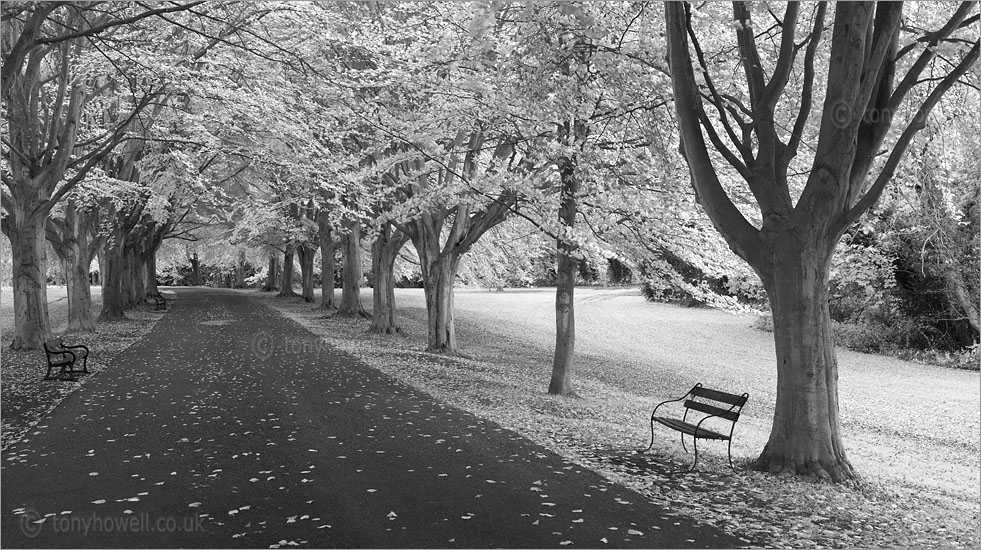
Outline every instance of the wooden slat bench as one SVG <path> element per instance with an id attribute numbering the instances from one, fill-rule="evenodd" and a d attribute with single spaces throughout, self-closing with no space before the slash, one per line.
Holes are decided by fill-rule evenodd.
<path id="1" fill-rule="evenodd" d="M 685 434 L 693 437 L 694 459 L 692 465 L 685 473 L 693 472 L 698 461 L 697 444 L 698 439 L 728 440 L 728 457 L 730 467 L 734 470 L 731 457 L 731 445 L 734 426 L 738 420 L 742 409 L 749 397 L 748 392 L 739 395 L 707 388 L 698 383 L 682 397 L 662 402 L 657 405 L 651 415 L 652 442 L 646 449 L 636 451 L 641 454 L 651 449 L 655 439 L 654 424 L 659 423 L 667 427 L 680 432 L 683 449 L 687 452 L 684 439 Z M 681 419 L 656 415 L 658 409 L 664 404 L 683 401 L 684 413 Z M 730 422 L 728 435 L 701 426 L 710 417 Z M 706 414 L 695 423 L 688 422 L 688 416 L 691 411 Z"/>
<path id="2" fill-rule="evenodd" d="M 162 290 L 158 292 L 161 299 L 167 300 L 168 304 L 175 301 L 178 295 L 173 291 L 166 290 Z"/>

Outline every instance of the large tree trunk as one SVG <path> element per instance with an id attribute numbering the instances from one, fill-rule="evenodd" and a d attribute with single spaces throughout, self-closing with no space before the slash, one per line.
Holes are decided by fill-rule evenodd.
<path id="1" fill-rule="evenodd" d="M 294 266 L 294 258 L 296 247 L 294 244 L 287 244 L 284 254 L 282 283 L 279 292 L 276 296 L 283 297 L 288 297 L 297 296 L 293 289 L 292 278 Z"/>
<path id="2" fill-rule="evenodd" d="M 981 334 L 981 314 L 975 300 L 970 295 L 964 282 L 962 274 L 955 267 L 956 263 L 950 262 L 944 266 L 944 274 L 947 285 L 947 290 L 952 299 L 951 301 L 963 311 L 970 325 L 976 333 Z"/>
<path id="3" fill-rule="evenodd" d="M 142 254 L 141 245 L 136 245 L 130 251 L 130 271 L 132 294 L 133 306 L 145 302 L 147 296 L 146 287 L 145 262 Z"/>
<path id="4" fill-rule="evenodd" d="M 275 291 L 277 287 L 278 258 L 275 252 L 270 252 L 268 261 L 266 282 L 261 291 L 268 292 Z"/>
<path id="5" fill-rule="evenodd" d="M 144 257 L 144 267 L 145 279 L 146 295 L 151 297 L 160 296 L 160 293 L 157 284 L 156 261 L 156 249 L 154 249 L 149 251 Z"/>
<path id="6" fill-rule="evenodd" d="M 455 336 L 454 313 L 454 283 L 461 256 L 454 254 L 440 256 L 430 262 L 421 258 L 423 265 L 428 264 L 423 273 L 425 298 L 427 307 L 427 332 L 428 336 L 427 351 L 454 355 L 459 353 Z"/>
<path id="7" fill-rule="evenodd" d="M 566 234 L 560 234 L 557 239 L 557 279 L 555 305 L 556 321 L 556 338 L 552 372 L 548 393 L 556 395 L 566 395 L 574 393 L 572 382 L 575 352 L 575 332 L 574 293 L 579 262 L 576 256 L 577 247 L 569 233 L 574 226 L 578 209 L 577 196 L 579 189 L 579 181 L 575 175 L 573 162 L 564 158 L 560 163 L 560 175 L 562 186 L 559 214 L 560 224 Z"/>
<path id="8" fill-rule="evenodd" d="M 96 218 L 89 213 L 79 209 L 74 201 L 69 201 L 65 206 L 64 219 L 50 218 L 47 222 L 46 232 L 48 240 L 61 261 L 65 273 L 68 307 L 68 331 L 95 332 L 95 325 L 91 305 L 91 294 L 89 278 L 89 269 L 93 255 L 89 239 L 90 231 L 90 222 Z"/>
<path id="9" fill-rule="evenodd" d="M 118 321 L 126 319 L 124 313 L 127 308 L 124 293 L 125 261 L 126 256 L 125 251 L 120 243 L 121 238 L 117 230 L 115 235 L 106 242 L 100 265 L 102 276 L 102 308 L 97 321 L 102 322 Z"/>
<path id="10" fill-rule="evenodd" d="M 401 329 L 397 322 L 394 290 L 395 286 L 394 275 L 394 264 L 398 254 L 408 237 L 399 231 L 392 232 L 391 224 L 386 223 L 372 245 L 373 303 L 372 323 L 368 332 L 386 334 L 401 334 Z"/>
<path id="11" fill-rule="evenodd" d="M 189 259 L 191 266 L 191 286 L 198 286 L 201 284 L 200 269 L 200 261 L 197 252 L 194 252 Z"/>
<path id="12" fill-rule="evenodd" d="M 245 273 L 246 253 L 245 249 L 240 249 L 237 259 L 235 278 L 235 288 L 245 288 Z"/>
<path id="13" fill-rule="evenodd" d="M 335 256 L 332 229 L 329 222 L 329 217 L 327 211 L 322 211 L 317 218 L 319 229 L 319 242 L 321 254 L 322 290 L 322 299 L 318 309 L 325 310 L 329 310 L 337 307 L 335 296 L 335 283 L 334 279 L 335 265 Z"/>
<path id="14" fill-rule="evenodd" d="M 88 250 L 87 236 L 80 236 L 79 240 L 85 239 L 83 245 L 80 241 L 68 252 L 67 263 L 69 270 L 69 275 L 67 283 L 68 315 L 68 331 L 95 332 L 95 325 L 92 312 L 91 291 L 89 280 L 89 268 L 91 264 L 91 256 Z"/>
<path id="15" fill-rule="evenodd" d="M 134 274 L 133 255 L 128 247 L 122 250 L 122 261 L 121 265 L 122 272 L 120 285 L 123 304 L 125 309 L 130 309 L 134 307 L 136 303 L 134 284 Z"/>
<path id="16" fill-rule="evenodd" d="M 840 431 L 837 362 L 832 340 L 828 288 L 830 265 L 836 239 L 820 237 L 817 231 L 802 231 L 799 237 L 790 232 L 778 238 L 773 237 L 769 265 L 757 266 L 767 292 L 773 317 L 777 364 L 777 393 L 773 424 L 768 442 L 756 462 L 756 468 L 774 473 L 806 475 L 837 481 L 857 477 L 846 455 Z"/>
<path id="17" fill-rule="evenodd" d="M 314 260 L 316 249 L 305 244 L 297 248 L 301 272 L 301 282 L 302 290 L 301 294 L 305 302 L 314 302 L 314 287 L 313 282 Z"/>
<path id="18" fill-rule="evenodd" d="M 360 222 L 355 221 L 345 221 L 344 225 L 347 230 L 342 236 L 342 296 L 337 312 L 342 315 L 357 315 L 369 317 L 360 299 L 360 291 L 363 280 L 363 273 L 360 243 Z"/>
<path id="19" fill-rule="evenodd" d="M 144 279 L 145 293 L 145 297 L 152 298 L 161 297 L 157 285 L 156 260 L 156 254 L 162 243 L 168 228 L 168 225 L 160 226 L 155 225 L 149 229 L 145 245 L 140 257 Z"/>
<path id="20" fill-rule="evenodd" d="M 52 335 L 48 312 L 46 286 L 46 262 L 44 234 L 45 216 L 27 216 L 27 212 L 33 211 L 39 205 L 35 204 L 20 204 L 15 202 L 13 212 L 4 221 L 4 227 L 11 244 L 12 260 L 14 323 L 14 337 L 10 348 L 14 350 L 40 349 L 43 342 Z"/>

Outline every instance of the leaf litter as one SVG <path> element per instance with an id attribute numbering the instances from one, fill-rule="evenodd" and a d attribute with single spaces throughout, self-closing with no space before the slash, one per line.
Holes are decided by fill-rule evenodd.
<path id="1" fill-rule="evenodd" d="M 672 315 L 684 319 L 676 329 L 684 351 L 693 355 L 688 365 L 715 364 L 689 342 L 707 317 L 711 333 L 718 318 L 728 327 L 737 326 L 726 313 L 687 310 L 645 302 L 622 291 L 598 290 L 583 318 L 622 334 L 609 333 L 609 342 L 631 340 L 644 344 L 642 354 L 621 357 L 632 349 L 618 349 L 602 355 L 577 354 L 577 398 L 544 395 L 547 378 L 540 365 L 551 363 L 550 323 L 554 323 L 548 292 L 532 310 L 515 313 L 513 305 L 525 297 L 518 293 L 461 292 L 457 299 L 456 324 L 458 339 L 469 357 L 447 357 L 418 351 L 425 347 L 426 319 L 420 292 L 398 290 L 399 320 L 408 337 L 398 339 L 366 333 L 367 321 L 336 316 L 325 319 L 301 302 L 282 301 L 253 293 L 254 297 L 310 330 L 329 344 L 355 356 L 376 369 L 448 403 L 494 421 L 546 447 L 576 464 L 593 470 L 672 512 L 695 517 L 737 536 L 750 545 L 812 548 L 927 546 L 978 547 L 979 486 L 952 482 L 939 489 L 916 479 L 875 474 L 862 481 L 833 485 L 798 478 L 786 479 L 748 470 L 749 461 L 764 443 L 774 396 L 766 377 L 742 374 L 730 364 L 711 375 L 736 388 L 745 388 L 748 379 L 763 378 L 767 387 L 752 392 L 756 418 L 744 414 L 732 448 L 737 471 L 730 471 L 723 451 L 708 445 L 695 474 L 679 477 L 665 475 L 690 463 L 673 434 L 661 434 L 650 454 L 636 455 L 633 450 L 650 442 L 650 432 L 644 421 L 653 402 L 673 397 L 698 380 L 660 367 L 654 354 L 652 366 L 647 335 L 633 335 L 626 328 L 651 326 L 650 312 L 670 321 Z M 917 463 L 941 464 L 953 457 L 954 466 L 976 471 L 981 448 L 977 431 L 978 418 L 966 419 L 952 444 L 912 438 L 927 445 L 908 449 L 901 430 L 895 443 L 877 431 L 850 446 L 853 463 L 863 450 L 880 454 L 912 453 L 912 471 Z M 868 408 L 857 418 L 843 406 L 846 438 L 850 430 L 874 428 L 894 417 L 909 418 L 915 411 L 883 416 L 881 405 Z M 581 340 L 605 342 L 608 334 L 593 334 Z M 513 321 L 537 317 L 534 328 Z M 842 390 L 847 392 L 858 383 L 843 379 Z M 577 327 L 583 337 L 590 333 L 582 320 Z M 875 371 L 879 383 L 888 373 Z M 480 305 L 468 307 L 468 299 Z M 626 321 L 625 314 L 639 317 Z M 611 353 L 621 358 L 610 362 Z"/>

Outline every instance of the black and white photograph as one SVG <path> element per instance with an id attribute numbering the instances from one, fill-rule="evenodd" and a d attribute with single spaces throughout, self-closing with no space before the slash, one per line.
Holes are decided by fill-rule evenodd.
<path id="1" fill-rule="evenodd" d="M 443 1 L 261 0 L 2 1 L 0 15 L 0 548 L 762 548 L 981 548 L 981 10 L 977 2 L 803 2 L 476 0 Z"/>

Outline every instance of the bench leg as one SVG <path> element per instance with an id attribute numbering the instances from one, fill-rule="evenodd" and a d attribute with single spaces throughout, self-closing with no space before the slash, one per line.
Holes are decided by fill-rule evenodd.
<path id="1" fill-rule="evenodd" d="M 652 412 L 650 424 L 651 434 L 651 442 L 648 447 L 642 450 L 637 450 L 636 453 L 644 453 L 650 450 L 653 446 L 655 434 L 654 431 L 654 416 Z"/>
<path id="2" fill-rule="evenodd" d="M 728 457 L 730 468 L 734 471 L 736 470 L 735 469 L 732 462 L 731 453 L 731 449 L 732 439 L 730 438 L 728 442 Z"/>
<path id="3" fill-rule="evenodd" d="M 52 376 L 52 372 L 56 366 L 50 365 L 48 366 L 46 375 L 43 379 L 45 380 L 74 381 L 74 366 L 73 362 L 68 364 L 58 365 L 58 376 Z"/>
<path id="4" fill-rule="evenodd" d="M 697 447 L 697 437 L 693 437 L 694 460 L 692 465 L 690 469 L 685 473 L 690 473 L 695 470 L 697 463 L 698 458 Z"/>
<path id="5" fill-rule="evenodd" d="M 73 363 L 61 367 L 59 376 L 59 380 L 66 381 L 75 381 L 74 373 L 75 373 L 74 367 Z"/>
<path id="6" fill-rule="evenodd" d="M 679 470 L 671 472 L 669 475 L 681 474 L 685 475 L 689 474 L 694 471 L 697 465 L 698 458 L 697 447 L 697 438 L 693 437 L 693 441 L 694 459 L 692 464 L 689 469 L 685 470 Z M 681 437 L 683 438 L 684 433 Z"/>

